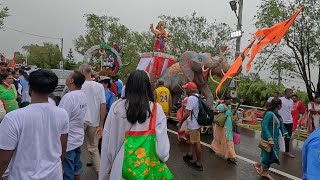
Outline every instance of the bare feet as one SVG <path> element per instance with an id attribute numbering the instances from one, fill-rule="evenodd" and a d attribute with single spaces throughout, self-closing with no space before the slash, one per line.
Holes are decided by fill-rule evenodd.
<path id="1" fill-rule="evenodd" d="M 254 164 L 253 166 L 260 177 L 261 175 L 261 165 L 258 163 Z"/>
<path id="2" fill-rule="evenodd" d="M 292 153 L 288 152 L 285 152 L 284 155 L 291 158 L 295 158 L 295 157 Z"/>

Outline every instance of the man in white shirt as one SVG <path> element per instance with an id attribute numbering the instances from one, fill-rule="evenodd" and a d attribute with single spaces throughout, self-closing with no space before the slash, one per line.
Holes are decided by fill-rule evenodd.
<path id="1" fill-rule="evenodd" d="M 106 104 L 105 91 L 103 85 L 92 80 L 91 76 L 92 72 L 91 68 L 88 64 L 84 64 L 79 67 L 80 72 L 86 77 L 86 80 L 82 86 L 81 90 L 85 92 L 88 102 L 87 110 L 85 114 L 85 128 L 84 126 L 85 134 L 85 140 L 87 147 L 88 151 L 90 154 L 92 163 L 96 172 L 99 174 L 100 164 L 100 157 L 98 148 L 99 140 L 102 136 L 103 130 L 103 125 L 105 120 L 106 110 Z"/>
<path id="2" fill-rule="evenodd" d="M 289 137 L 286 137 L 284 138 L 285 142 L 285 151 L 284 155 L 285 155 L 292 158 L 296 157 L 291 153 L 290 152 L 290 142 L 292 134 L 293 120 L 292 114 L 293 106 L 294 103 L 292 99 L 293 94 L 293 90 L 288 88 L 285 91 L 285 96 L 280 98 L 280 99 L 282 102 L 282 107 L 279 111 L 279 115 L 280 114 L 283 121 L 285 127 L 288 133 Z"/>
<path id="3" fill-rule="evenodd" d="M 80 89 L 85 81 L 85 77 L 80 71 L 76 71 L 71 73 L 66 80 L 66 85 L 70 91 L 61 99 L 59 106 L 60 107 L 66 110 L 69 116 L 69 130 L 66 156 L 63 162 L 63 171 L 64 169 L 63 178 L 65 180 L 80 180 L 80 176 L 83 172 L 81 158 L 80 160 L 81 154 L 81 147 L 83 143 L 84 137 L 84 118 L 87 108 L 87 99 L 85 93 Z"/>
<path id="4" fill-rule="evenodd" d="M 0 139 L 0 178 L 8 167 L 9 172 L 8 179 L 13 180 L 45 180 L 62 179 L 62 162 L 66 151 L 68 132 L 68 124 L 69 120 L 67 112 L 63 109 L 48 103 L 48 95 L 53 92 L 58 83 L 58 78 L 53 72 L 45 70 L 38 70 L 31 73 L 29 77 L 29 83 L 30 87 L 29 91 L 31 95 L 31 105 L 24 108 L 13 111 L 7 114 L 0 125 L 0 130 L 1 134 Z M 11 160 L 10 167 L 7 166 Z"/>
<path id="5" fill-rule="evenodd" d="M 189 96 L 185 111 L 184 112 L 183 118 L 181 120 L 178 124 L 179 128 L 186 119 L 187 121 L 188 135 L 188 141 L 190 141 L 188 153 L 184 156 L 183 155 L 183 160 L 192 168 L 199 171 L 203 171 L 203 168 L 201 160 L 201 153 L 200 134 L 200 130 L 201 126 L 199 125 L 197 120 L 199 111 L 199 99 L 195 96 L 200 96 L 195 83 L 191 82 L 190 82 L 183 86 L 182 87 L 186 90 L 186 94 Z M 196 161 L 192 163 L 193 157 L 193 148 L 195 148 L 196 156 Z"/>

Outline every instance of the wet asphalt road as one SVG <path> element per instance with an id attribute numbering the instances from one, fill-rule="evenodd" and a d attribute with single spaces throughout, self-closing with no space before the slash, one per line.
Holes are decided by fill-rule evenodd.
<path id="1" fill-rule="evenodd" d="M 188 165 L 182 160 L 182 156 L 187 152 L 187 144 L 183 142 L 179 143 L 175 134 L 168 132 L 171 146 L 170 153 L 170 157 L 167 163 L 168 166 L 174 175 L 175 179 L 180 180 L 253 180 L 264 179 L 257 175 L 251 163 L 237 158 L 237 165 L 231 164 L 221 157 L 215 155 L 207 146 L 202 146 L 202 155 L 204 170 L 203 172 L 199 172 L 188 167 Z M 241 144 L 235 146 L 237 155 L 241 156 L 256 162 L 260 161 L 260 151 L 257 145 L 260 134 L 259 132 L 247 129 L 240 129 L 241 137 Z M 272 167 L 276 169 L 299 178 L 302 176 L 301 154 L 303 142 L 299 141 L 293 141 L 292 144 L 296 158 L 292 158 L 284 157 L 281 153 L 280 158 L 281 165 L 272 165 Z M 82 158 L 84 166 L 84 172 L 82 175 L 82 180 L 94 180 L 98 178 L 91 167 L 86 167 L 85 164 L 88 160 L 88 154 L 84 147 Z M 201 136 L 201 141 L 210 144 L 212 140 L 212 135 L 205 134 Z M 272 172 L 270 174 L 277 180 L 282 180 L 291 179 Z M 169 121 L 168 128 L 176 132 L 175 123 Z"/>

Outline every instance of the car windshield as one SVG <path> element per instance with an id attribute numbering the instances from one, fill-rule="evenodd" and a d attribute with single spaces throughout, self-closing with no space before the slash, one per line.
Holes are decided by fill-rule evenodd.
<path id="1" fill-rule="evenodd" d="M 70 70 L 53 69 L 50 71 L 52 71 L 57 75 L 58 79 L 66 79 L 71 72 L 74 72 Z"/>

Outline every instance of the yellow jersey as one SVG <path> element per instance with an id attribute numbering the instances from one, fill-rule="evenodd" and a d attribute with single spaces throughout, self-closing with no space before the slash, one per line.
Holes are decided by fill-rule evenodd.
<path id="1" fill-rule="evenodd" d="M 170 99 L 169 101 L 170 96 L 170 92 L 168 88 L 164 87 L 160 87 L 156 89 L 157 97 L 156 101 L 161 105 L 165 114 L 168 115 L 169 109 L 169 105 Z"/>

